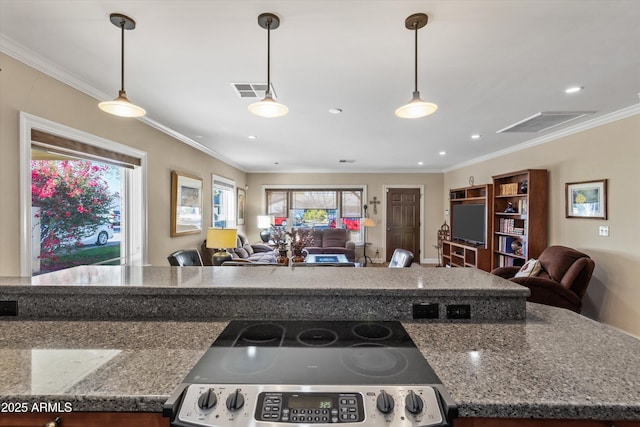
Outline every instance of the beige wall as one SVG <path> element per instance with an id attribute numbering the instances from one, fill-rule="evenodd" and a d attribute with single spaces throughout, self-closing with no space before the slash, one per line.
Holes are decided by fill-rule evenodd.
<path id="1" fill-rule="evenodd" d="M 384 207 L 382 203 L 378 207 L 378 215 L 373 215 L 373 207 L 368 203 L 375 195 L 378 200 L 384 201 L 384 186 L 411 186 L 422 185 L 424 189 L 423 207 L 424 215 L 424 252 L 421 259 L 437 260 L 437 250 L 433 247 L 437 242 L 437 231 L 441 225 L 444 206 L 442 198 L 443 188 L 443 174 L 439 173 L 423 174 L 375 174 L 355 173 L 303 174 L 247 174 L 247 180 L 249 188 L 247 193 L 248 205 L 246 230 L 249 234 L 250 240 L 259 240 L 259 231 L 256 227 L 256 215 L 263 214 L 264 198 L 262 191 L 263 185 L 286 185 L 290 184 L 311 185 L 366 185 L 368 210 L 369 216 L 376 221 L 377 226 L 368 230 L 367 238 L 372 244 L 367 250 L 367 255 L 373 257 L 377 249 L 380 249 L 380 256 L 384 258 L 384 250 L 385 228 L 382 223 L 384 216 Z M 356 256 L 362 256 L 359 251 Z"/>
<path id="2" fill-rule="evenodd" d="M 211 174 L 215 173 L 236 180 L 237 185 L 244 186 L 246 177 L 243 172 L 205 154 L 152 128 L 137 120 L 116 117 L 102 112 L 98 109 L 96 100 L 56 80 L 5 55 L 0 53 L 0 192 L 3 202 L 0 206 L 0 276 L 19 276 L 20 221 L 19 186 L 19 112 L 22 111 L 147 152 L 148 156 L 147 194 L 148 202 L 148 227 L 150 231 L 148 241 L 148 263 L 155 265 L 168 265 L 166 256 L 176 249 L 198 247 L 207 233 L 170 238 L 169 234 L 170 222 L 170 177 L 172 169 L 202 177 L 204 182 L 204 226 L 211 226 Z"/>
<path id="3" fill-rule="evenodd" d="M 640 160 L 640 114 L 623 119 L 551 142 L 446 173 L 444 177 L 444 185 L 446 189 L 466 186 L 470 175 L 474 176 L 476 184 L 491 183 L 492 175 L 531 168 L 549 169 L 549 218 L 548 243 L 573 247 L 590 255 L 595 261 L 596 267 L 584 301 L 583 314 L 640 336 L 640 252 L 637 247 L 640 236 L 640 200 L 638 188 L 638 164 Z M 608 178 L 608 220 L 584 219 L 567 219 L 564 214 L 565 200 L 564 195 L 565 183 Z M 598 230 L 599 225 L 609 225 L 610 237 L 599 237 Z M 446 192 L 442 201 L 448 204 Z"/>

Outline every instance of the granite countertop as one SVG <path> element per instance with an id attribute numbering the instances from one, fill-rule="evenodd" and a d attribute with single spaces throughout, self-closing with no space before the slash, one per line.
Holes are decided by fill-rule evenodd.
<path id="1" fill-rule="evenodd" d="M 168 267 L 82 266 L 29 278 L 0 277 L 0 300 L 16 302 L 18 316 L 24 319 L 66 318 L 100 320 L 144 319 L 203 320 L 246 318 L 279 319 L 284 312 L 292 319 L 319 318 L 338 320 L 343 319 L 409 320 L 413 318 L 413 306 L 423 304 L 436 305 L 436 321 L 453 321 L 447 312 L 448 306 L 461 304 L 469 307 L 467 317 L 457 321 L 524 320 L 526 313 L 525 302 L 529 289 L 483 271 L 467 268 L 405 268 L 401 269 L 379 268 L 293 267 L 262 266 L 258 267 Z"/>
<path id="2" fill-rule="evenodd" d="M 44 288 L 57 293 L 103 293 L 164 294 L 209 293 L 214 289 L 219 295 L 242 288 L 246 294 L 270 292 L 285 293 L 315 293 L 326 294 L 327 290 L 338 292 L 342 291 L 364 295 L 396 292 L 400 293 L 434 291 L 444 295 L 453 295 L 463 293 L 471 295 L 481 295 L 490 292 L 516 296 L 529 296 L 527 289 L 481 270 L 466 268 L 408 268 L 400 269 L 378 268 L 279 267 L 275 266 L 245 267 L 176 267 L 154 266 L 135 267 L 121 266 L 81 266 L 33 277 L 0 277 L 0 292 L 15 291 L 38 293 Z"/>
<path id="3" fill-rule="evenodd" d="M 460 416 L 601 419 L 625 419 L 640 420 L 640 340 L 566 310 L 527 303 L 527 322 L 449 324 L 408 321 L 403 324 L 458 404 Z M 166 399 L 225 326 L 224 322 L 131 321 L 81 321 L 1 320 L 0 325 L 0 402 L 71 402 L 74 411 L 160 411 Z"/>

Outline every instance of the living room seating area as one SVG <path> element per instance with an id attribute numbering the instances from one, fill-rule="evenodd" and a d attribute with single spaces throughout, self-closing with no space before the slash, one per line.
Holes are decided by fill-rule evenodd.
<path id="1" fill-rule="evenodd" d="M 273 248 L 265 244 L 249 244 L 246 236 L 242 234 L 238 233 L 236 241 L 236 247 L 226 249 L 228 253 L 232 256 L 232 261 L 237 262 L 268 263 L 276 263 L 276 259 L 278 254 Z M 212 257 L 215 251 L 215 250 L 206 247 L 206 239 L 201 246 L 202 257 L 204 265 L 211 266 L 213 265 Z"/>
<path id="2" fill-rule="evenodd" d="M 349 230 L 340 228 L 329 228 L 327 229 L 314 229 L 313 231 L 314 235 L 312 244 L 302 249 L 305 251 L 309 254 L 344 254 L 350 262 L 355 262 L 355 242 L 350 240 Z"/>

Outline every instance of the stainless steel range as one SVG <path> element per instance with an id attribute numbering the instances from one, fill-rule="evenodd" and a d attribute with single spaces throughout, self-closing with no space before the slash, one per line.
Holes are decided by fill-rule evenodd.
<path id="1" fill-rule="evenodd" d="M 164 415 L 171 418 L 171 427 L 201 427 L 271 427 L 299 425 L 383 426 L 394 427 L 448 426 L 457 413 L 456 405 L 434 372 L 399 322 L 283 321 L 231 321 L 164 405 Z"/>

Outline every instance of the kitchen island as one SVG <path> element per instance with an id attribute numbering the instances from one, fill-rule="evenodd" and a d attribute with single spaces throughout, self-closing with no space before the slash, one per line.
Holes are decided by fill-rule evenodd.
<path id="1" fill-rule="evenodd" d="M 637 425 L 640 421 L 640 340 L 567 310 L 526 302 L 526 319 L 506 321 L 471 320 L 459 322 L 402 319 L 402 323 L 420 350 L 457 403 L 461 425 L 477 418 L 583 420 L 627 420 L 619 426 Z M 38 424 L 17 424 L 17 420 L 45 414 L 34 413 L 33 408 L 58 408 L 62 418 L 86 411 L 98 411 L 116 413 L 160 413 L 164 402 L 226 325 L 227 319 L 90 319 L 54 316 L 56 319 L 7 317 L 0 321 L 0 402 L 5 410 L 0 416 L 0 426 Z M 15 286 L 23 286 L 36 294 L 40 285 L 49 293 L 49 285 L 28 284 L 29 279 L 4 279 L 0 282 L 9 287 L 0 290 L 4 298 L 12 293 Z M 337 300 L 340 296 L 318 284 L 313 291 Z M 376 299 L 375 293 L 367 294 L 363 285 L 352 290 L 362 299 Z M 72 295 L 74 286 L 55 285 L 67 295 Z M 28 414 L 14 414 L 23 407 Z M 89 287 L 75 290 L 80 294 Z"/>

